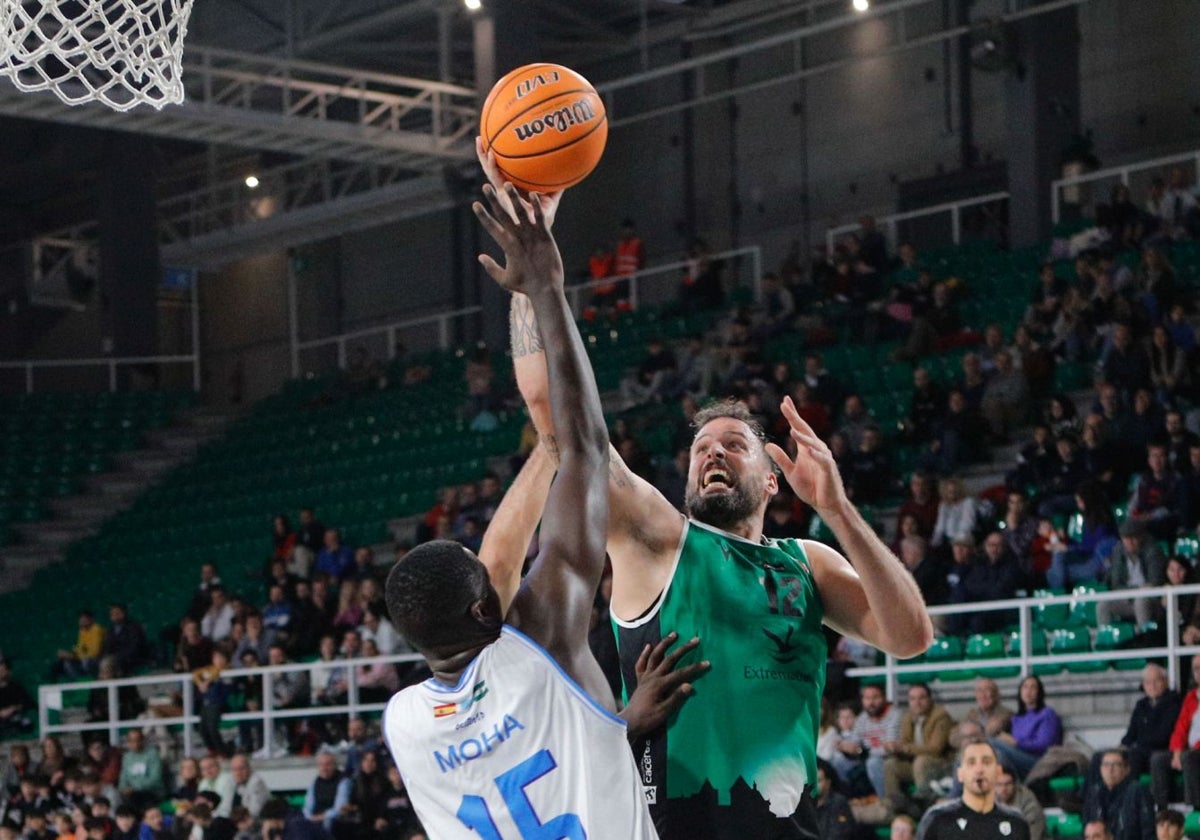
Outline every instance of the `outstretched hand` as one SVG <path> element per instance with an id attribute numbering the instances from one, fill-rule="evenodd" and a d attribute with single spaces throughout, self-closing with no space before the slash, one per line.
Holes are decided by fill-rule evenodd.
<path id="1" fill-rule="evenodd" d="M 670 653 L 667 652 L 679 637 L 673 632 L 665 637 L 655 646 L 646 645 L 634 666 L 638 684 L 620 715 L 627 722 L 629 737 L 634 738 L 644 735 L 664 725 L 669 717 L 677 711 L 694 692 L 693 682 L 704 675 L 711 666 L 708 660 L 676 668 L 681 658 L 696 648 L 701 641 L 697 638 L 689 640 Z"/>
<path id="2" fill-rule="evenodd" d="M 504 189 L 507 182 L 495 161 L 495 156 L 492 150 L 484 151 L 482 138 L 476 136 L 476 149 L 477 157 L 484 174 L 495 191 L 501 204 L 512 220 L 517 220 L 517 207 L 523 209 L 529 221 L 533 222 L 533 203 L 536 202 L 541 208 L 547 230 L 551 229 L 554 223 L 558 207 L 564 194 L 563 190 L 521 196 L 519 192 L 512 198 Z"/>
<path id="3" fill-rule="evenodd" d="M 501 202 L 498 192 L 490 185 L 484 185 L 483 191 L 491 212 L 480 202 L 473 202 L 473 210 L 486 230 L 504 251 L 506 264 L 502 267 L 489 255 L 481 254 L 478 259 L 486 272 L 501 286 L 511 292 L 529 295 L 550 288 L 561 288 L 564 281 L 564 271 L 560 254 L 549 228 L 536 193 L 531 195 L 532 203 L 527 205 L 529 213 L 511 214 Z M 515 186 L 506 182 L 502 193 L 509 198 L 511 207 L 522 201 Z"/>
<path id="4" fill-rule="evenodd" d="M 766 444 L 766 452 L 779 467 L 784 478 L 800 500 L 814 508 L 819 513 L 833 511 L 847 502 L 845 490 L 836 464 L 829 448 L 800 416 L 790 397 L 785 397 L 781 405 L 782 414 L 789 423 L 791 438 L 795 441 L 797 453 L 794 459 L 788 456 L 784 449 L 773 443 Z"/>

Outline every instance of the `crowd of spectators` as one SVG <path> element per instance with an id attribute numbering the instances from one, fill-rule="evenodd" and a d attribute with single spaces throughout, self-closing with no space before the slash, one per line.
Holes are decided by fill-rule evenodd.
<path id="1" fill-rule="evenodd" d="M 970 278 L 943 276 L 908 242 L 892 253 L 870 216 L 832 252 L 805 261 L 795 248 L 776 272 L 765 275 L 759 303 L 728 307 L 721 264 L 699 240 L 690 248 L 679 308 L 713 313 L 712 329 L 675 343 L 651 336 L 642 362 L 620 383 L 622 406 L 678 406 L 667 452 L 651 458 L 636 423 L 617 417 L 611 439 L 629 466 L 681 505 L 693 414 L 707 398 L 741 398 L 773 435 L 787 429 L 778 407 L 784 396 L 831 447 L 852 500 L 863 506 L 899 506 L 896 522 L 885 536 L 932 604 L 970 604 L 1091 582 L 1117 589 L 1191 582 L 1193 564 L 1170 553 L 1174 540 L 1200 527 L 1200 372 L 1192 295 L 1169 265 L 1166 242 L 1196 233 L 1197 203 L 1174 174 L 1145 209 L 1117 195 L 1103 219 L 1111 245 L 1078 254 L 1067 273 L 1048 262 L 1029 281 L 1028 305 L 1011 334 L 999 323 L 968 324 L 960 312 L 972 293 Z M 162 840 L 211 832 L 219 840 L 244 834 L 256 820 L 299 838 L 298 824 L 336 836 L 407 837 L 401 785 L 377 745 L 365 751 L 365 724 L 319 711 L 348 701 L 348 659 L 409 651 L 388 620 L 371 547 L 350 545 L 305 509 L 296 527 L 278 515 L 260 604 L 226 588 L 215 563 L 205 563 L 180 624 L 154 642 L 122 603 L 111 605 L 106 627 L 81 610 L 74 646 L 50 663 L 54 676 L 113 678 L 158 665 L 190 674 L 206 758 L 168 771 L 140 731 L 129 731 L 123 749 L 89 737 L 84 755 L 71 761 L 51 737 L 37 765 L 14 747 L 0 829 L 42 835 L 47 815 L 75 840 Z M 905 711 L 889 703 L 879 689 L 831 678 L 817 801 L 832 838 L 846 822 L 898 820 L 894 836 L 904 837 L 905 819 L 954 786 L 948 772 L 954 749 L 968 734 L 990 738 L 1007 769 L 1004 801 L 1036 814 L 1039 764 L 1062 743 L 1063 728 L 1036 676 L 1022 680 L 1014 714 L 1000 703 L 995 683 L 979 681 L 974 709 L 956 723 L 924 684 L 909 687 Z M 1153 771 L 1153 798 L 1161 807 L 1174 796 L 1171 770 L 1183 770 L 1185 801 L 1200 805 L 1200 739 L 1191 736 L 1196 692 L 1180 703 L 1151 665 L 1122 750 L 1096 754 L 1084 806 L 1120 840 L 1146 824 L 1146 797 L 1123 793 L 1140 772 Z M 839 336 L 894 343 L 893 364 L 910 369 L 912 389 L 899 423 L 881 424 L 872 399 L 826 367 L 824 348 Z M 453 538 L 476 550 L 503 494 L 501 478 L 490 473 L 477 482 L 445 488 L 417 525 L 417 539 Z M 318 774 L 300 822 L 248 788 L 249 761 L 287 752 L 317 755 Z M 613 314 L 628 308 L 628 277 L 645 264 L 643 245 L 631 221 L 623 224 L 615 247 L 598 246 L 589 263 L 595 312 Z M 262 708 L 267 699 L 253 668 L 299 661 L 310 667 L 273 676 L 272 708 L 315 710 L 277 725 L 268 750 L 262 724 L 242 721 L 230 742 L 224 713 Z M 820 523 L 785 489 L 769 508 L 764 532 L 770 537 L 818 536 Z M 0 736 L 32 731 L 33 701 L 0 661 Z M 414 666 L 355 665 L 359 700 L 377 703 L 417 676 Z M 492 360 L 482 350 L 468 359 L 468 414 L 477 420 L 495 407 Z M 1101 604 L 1098 620 L 1132 619 L 1143 630 L 1165 617 L 1161 601 L 1135 597 Z M 1013 623 L 1013 613 L 963 611 L 939 623 L 942 632 L 961 635 L 998 631 Z M 135 688 L 117 692 L 121 719 L 178 715 L 183 698 L 149 708 Z M 1055 367 L 1087 363 L 1095 384 L 1087 398 L 1054 392 Z M 1013 459 L 991 463 L 999 480 L 976 496 L 966 492 L 961 472 L 1015 445 Z M 831 637 L 831 675 L 850 664 L 874 664 L 875 651 Z M 356 356 L 348 378 L 358 391 L 383 387 L 379 366 Z M 1181 639 L 1200 641 L 1200 598 L 1180 599 Z M 89 721 L 109 720 L 108 692 L 97 690 L 88 701 Z M 773 340 L 801 328 L 806 352 L 772 350 Z M 961 359 L 953 376 L 934 363 L 949 352 Z M 168 827 L 156 801 L 175 801 L 176 821 Z M 914 450 L 913 470 L 896 462 L 897 446 Z M 1127 247 L 1140 251 L 1134 268 L 1118 257 Z M 526 434 L 513 468 L 536 441 Z M 336 748 L 347 752 L 347 771 L 336 768 Z"/>
<path id="2" fill-rule="evenodd" d="M 71 755 L 53 735 L 38 744 L 36 761 L 28 746 L 14 745 L 0 785 L 0 837 L 10 840 L 230 840 L 424 840 L 425 836 L 398 772 L 380 738 L 358 717 L 350 719 L 348 739 L 336 749 L 323 749 L 314 757 L 315 775 L 297 807 L 273 795 L 264 777 L 254 769 L 251 757 L 239 752 L 226 762 L 221 755 L 182 759 L 173 766 L 163 760 L 159 746 L 150 744 L 142 729 L 128 729 L 121 747 L 91 740 L 81 755 Z"/>

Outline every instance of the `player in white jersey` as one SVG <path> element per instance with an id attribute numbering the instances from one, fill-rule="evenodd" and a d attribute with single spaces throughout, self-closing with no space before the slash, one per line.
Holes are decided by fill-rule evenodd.
<path id="1" fill-rule="evenodd" d="M 478 558 L 457 543 L 436 541 L 418 547 L 397 563 L 388 577 L 386 596 L 393 623 L 426 658 L 434 677 L 395 696 L 385 712 L 384 733 L 424 827 L 432 837 L 495 840 L 607 840 L 656 838 L 621 719 L 616 717 L 607 683 L 587 644 L 592 601 L 604 567 L 607 518 L 608 438 L 594 378 L 564 295 L 562 262 L 536 195 L 526 204 L 509 184 L 507 199 L 522 212 L 507 213 L 490 187 L 483 189 L 493 211 L 473 205 L 479 220 L 505 251 L 505 267 L 483 256 L 484 269 L 504 288 L 527 295 L 537 315 L 549 367 L 550 399 L 558 436 L 559 468 L 547 500 L 538 559 L 508 605 Z"/>

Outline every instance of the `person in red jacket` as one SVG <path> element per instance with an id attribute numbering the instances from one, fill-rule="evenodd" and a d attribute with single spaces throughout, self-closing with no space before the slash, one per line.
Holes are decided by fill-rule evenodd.
<path id="1" fill-rule="evenodd" d="M 1171 800 L 1173 771 L 1182 771 L 1184 783 L 1184 801 L 1194 808 L 1200 808 L 1200 717 L 1197 712 L 1200 707 L 1200 653 L 1192 658 L 1191 670 L 1194 687 L 1186 694 L 1166 751 L 1154 753 L 1151 758 L 1152 790 L 1157 809 L 1165 809 Z"/>

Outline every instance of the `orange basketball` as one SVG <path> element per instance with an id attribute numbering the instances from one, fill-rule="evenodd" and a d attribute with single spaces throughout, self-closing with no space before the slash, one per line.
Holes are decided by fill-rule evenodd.
<path id="1" fill-rule="evenodd" d="M 607 139 L 607 119 L 603 103 L 593 87 L 584 77 L 564 66 L 546 63 L 528 64 L 511 72 L 495 83 L 483 106 L 480 123 L 484 149 L 494 151 L 496 163 L 505 178 L 524 191 L 548 192 L 567 188 L 580 182 L 592 171 L 601 158 Z"/>

